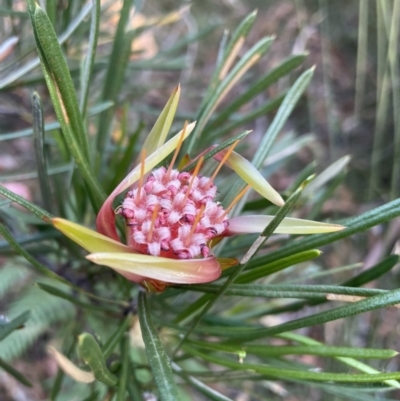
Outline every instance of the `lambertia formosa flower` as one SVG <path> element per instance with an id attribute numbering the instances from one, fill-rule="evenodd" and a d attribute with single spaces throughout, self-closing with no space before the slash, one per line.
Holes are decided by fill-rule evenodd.
<path id="1" fill-rule="evenodd" d="M 285 204 L 281 197 L 270 185 L 253 165 L 234 151 L 236 143 L 212 156 L 220 163 L 211 178 L 199 174 L 208 149 L 196 158 L 193 170 L 175 169 L 174 165 L 182 143 L 193 131 L 196 123 L 186 124 L 180 132 L 165 143 L 179 99 L 179 87 L 174 92 L 144 144 L 139 163 L 112 192 L 103 205 L 97 217 L 97 232 L 61 218 L 52 219 L 54 226 L 89 252 L 87 259 L 97 264 L 110 267 L 129 280 L 139 283 L 149 289 L 160 291 L 169 283 L 189 284 L 210 282 L 219 278 L 222 268 L 233 264 L 232 260 L 218 259 L 212 253 L 211 246 L 223 237 L 247 233 L 261 233 L 273 217 L 260 215 L 229 218 L 228 214 L 232 207 L 250 187 L 277 206 Z M 214 180 L 222 165 L 227 165 L 237 173 L 248 185 L 226 209 L 216 200 L 217 190 Z M 291 218 L 285 218 L 274 233 L 284 234 L 303 234 L 324 233 L 340 230 L 343 226 Z M 115 215 L 121 215 L 125 220 L 127 244 L 121 243 L 115 224 Z M 114 209 L 113 200 L 124 191 L 128 191 L 121 205 Z M 167 156 L 174 152 L 170 166 L 156 168 Z"/>

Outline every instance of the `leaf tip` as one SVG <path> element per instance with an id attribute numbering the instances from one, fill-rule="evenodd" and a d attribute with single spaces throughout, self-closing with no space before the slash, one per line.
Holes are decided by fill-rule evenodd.
<path id="1" fill-rule="evenodd" d="M 336 224 L 331 224 L 331 232 L 334 232 L 343 230 L 347 227 L 342 225 Z"/>
<path id="2" fill-rule="evenodd" d="M 86 259 L 94 263 L 95 263 L 95 262 L 97 259 L 96 254 L 92 254 L 94 253 L 90 254 L 89 254 L 85 256 Z"/>
<path id="3" fill-rule="evenodd" d="M 343 158 L 344 163 L 346 163 L 347 165 L 348 161 L 349 163 L 352 157 L 352 155 L 348 154 L 347 156 L 346 154 Z"/>
<path id="4" fill-rule="evenodd" d="M 277 193 L 276 193 L 274 201 L 274 204 L 280 207 L 283 207 L 285 204 L 285 202 L 281 196 Z"/>
<path id="5" fill-rule="evenodd" d="M 300 190 L 304 190 L 309 183 L 315 179 L 316 175 L 317 174 L 313 174 L 311 175 L 305 179 L 301 185 L 300 186 Z"/>
<path id="6" fill-rule="evenodd" d="M 54 347 L 48 345 L 47 351 L 55 360 L 58 366 L 69 376 L 73 379 L 79 382 L 84 383 L 90 383 L 94 382 L 95 378 L 93 372 L 83 370 L 79 368 L 71 361 L 65 356 L 61 353 L 57 351 Z"/>

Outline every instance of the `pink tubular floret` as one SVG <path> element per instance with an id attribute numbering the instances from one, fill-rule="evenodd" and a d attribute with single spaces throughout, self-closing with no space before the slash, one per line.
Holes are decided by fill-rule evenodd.
<path id="1" fill-rule="evenodd" d="M 129 232 L 129 243 L 135 250 L 155 256 L 182 259 L 193 259 L 199 257 L 208 257 L 210 250 L 208 244 L 210 240 L 224 233 L 228 225 L 228 221 L 223 207 L 214 201 L 217 189 L 208 177 L 201 176 L 195 177 L 187 172 L 180 172 L 173 169 L 168 172 L 165 168 L 161 167 L 150 174 L 139 193 L 138 188 L 128 192 L 118 213 L 125 217 Z M 189 187 L 191 192 L 187 193 Z"/>

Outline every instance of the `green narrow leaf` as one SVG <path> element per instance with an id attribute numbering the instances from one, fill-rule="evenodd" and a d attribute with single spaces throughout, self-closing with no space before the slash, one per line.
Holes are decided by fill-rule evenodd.
<path id="1" fill-rule="evenodd" d="M 30 311 L 25 311 L 17 317 L 15 318 L 10 322 L 5 322 L 4 319 L 0 320 L 0 341 L 4 340 L 8 335 L 19 328 L 24 325 L 26 321 L 30 318 Z"/>
<path id="2" fill-rule="evenodd" d="M 14 10 L 4 7 L 0 7 L 0 16 L 12 17 L 21 18 L 29 18 L 29 14 L 26 12 L 22 11 L 18 11 Z"/>
<path id="3" fill-rule="evenodd" d="M 391 270 L 399 261 L 400 257 L 397 255 L 390 255 L 389 257 L 383 260 L 376 265 L 362 272 L 351 279 L 347 280 L 339 285 L 343 287 L 343 291 L 348 287 L 358 287 L 368 283 L 380 277 L 384 274 Z M 313 306 L 327 302 L 326 297 L 320 297 L 319 299 L 315 299 L 311 301 L 306 302 L 302 301 L 293 303 L 280 308 L 279 307 L 269 311 L 269 313 L 278 313 L 290 311 L 296 311 L 301 309 L 307 305 L 313 305 Z"/>
<path id="4" fill-rule="evenodd" d="M 249 268 L 254 267 L 262 263 L 270 263 L 294 254 L 319 247 L 347 237 L 354 234 L 368 229 L 379 224 L 386 222 L 400 216 L 400 199 L 393 201 L 348 220 L 342 223 L 346 228 L 335 233 L 312 235 L 308 237 L 286 245 L 275 251 L 269 253 L 268 255 L 260 257 L 250 263 Z"/>
<path id="5" fill-rule="evenodd" d="M 299 77 L 288 91 L 272 123 L 265 134 L 261 143 L 252 161 L 255 166 L 260 167 L 270 150 L 274 141 L 286 122 L 288 118 L 310 82 L 312 78 L 315 69 L 314 67 L 307 70 Z"/>
<path id="6" fill-rule="evenodd" d="M 96 52 L 99 33 L 100 18 L 101 12 L 101 0 L 94 0 L 93 5 L 91 19 L 90 35 L 89 38 L 88 48 L 81 75 L 81 86 L 80 109 L 83 119 L 85 118 L 86 114 L 87 105 L 89 92 L 89 88 L 95 59 Z"/>
<path id="7" fill-rule="evenodd" d="M 380 166 L 383 161 L 382 157 L 384 146 L 384 137 L 383 132 L 385 132 L 389 118 L 390 95 L 392 90 L 388 68 L 388 38 L 389 27 L 386 26 L 385 19 L 389 20 L 390 7 L 387 2 L 381 0 L 376 2 L 377 28 L 377 79 L 376 102 L 377 106 L 375 110 L 375 121 L 373 145 L 371 154 L 370 171 L 370 178 L 368 196 L 372 201 L 374 194 L 381 194 L 381 183 Z"/>
<path id="8" fill-rule="evenodd" d="M 188 340 L 188 345 L 191 346 L 228 353 L 237 355 L 239 359 L 244 359 L 247 355 L 245 348 L 246 346 L 239 343 L 238 344 L 234 343 L 224 343 L 212 341 L 206 341 Z M 264 345 L 268 348 L 272 346 Z"/>
<path id="9" fill-rule="evenodd" d="M 204 159 L 204 162 L 216 155 L 216 154 L 232 145 L 233 143 L 246 137 L 251 131 L 247 130 L 225 141 L 211 150 L 207 152 L 203 155 Z M 199 160 L 195 160 L 195 161 L 189 164 L 189 165 L 182 169 L 182 171 L 190 171 L 194 169 L 198 161 Z"/>
<path id="10" fill-rule="evenodd" d="M 366 83 L 368 59 L 368 31 L 369 27 L 368 21 L 369 5 L 369 1 L 359 1 L 359 11 L 358 34 L 356 70 L 355 96 L 354 115 L 357 121 L 359 121 L 363 110 L 365 99 Z"/>
<path id="11" fill-rule="evenodd" d="M 72 132 L 81 148 L 84 156 L 88 163 L 89 157 L 88 142 L 81 115 L 79 109 L 78 102 L 70 73 L 55 32 L 50 20 L 44 10 L 36 5 L 33 10 L 32 20 L 34 29 L 35 37 L 38 42 L 39 51 L 44 59 L 49 69 L 53 82 L 56 86 L 59 98 L 63 106 L 62 111 L 63 117 L 71 127 Z"/>
<path id="12" fill-rule="evenodd" d="M 146 138 L 142 148 L 146 151 L 146 155 L 150 155 L 158 149 L 164 144 L 172 124 L 177 108 L 180 96 L 180 86 L 175 88 L 168 101 L 158 118 L 152 129 Z"/>
<path id="13" fill-rule="evenodd" d="M 46 0 L 46 12 L 48 16 L 50 21 L 54 27 L 55 29 L 56 19 L 56 1 L 54 0 Z"/>
<path id="14" fill-rule="evenodd" d="M 34 143 L 39 182 L 43 201 L 45 208 L 51 212 L 54 212 L 52 198 L 51 190 L 47 168 L 47 161 L 45 149 L 44 126 L 43 109 L 41 100 L 39 94 L 35 91 L 32 96 L 33 120 Z"/>
<path id="15" fill-rule="evenodd" d="M 0 223 L 0 233 L 11 246 L 17 253 L 25 258 L 38 272 L 48 277 L 61 282 L 70 286 L 73 285 L 65 279 L 54 272 L 39 262 L 34 258 L 23 248 L 19 244 L 14 238 L 4 225 Z"/>
<path id="16" fill-rule="evenodd" d="M 397 199 L 400 195 L 400 117 L 399 113 L 400 105 L 400 93 L 398 88 L 399 78 L 399 62 L 398 51 L 399 43 L 400 9 L 400 3 L 394 1 L 393 6 L 391 26 L 389 43 L 388 56 L 390 68 L 391 81 L 392 93 L 392 98 L 394 122 L 394 142 L 393 146 L 394 150 L 390 194 L 392 199 Z"/>
<path id="17" fill-rule="evenodd" d="M 217 116 L 209 125 L 210 128 L 218 126 L 227 119 L 237 110 L 248 102 L 257 95 L 263 91 L 282 77 L 286 75 L 301 64 L 307 55 L 294 55 L 281 62 L 281 64 L 267 73 L 252 85 L 241 95 L 240 95 L 235 99 L 225 108 Z"/>
<path id="18" fill-rule="evenodd" d="M 299 77 L 288 91 L 281 105 L 280 106 L 276 115 L 264 136 L 252 161 L 252 164 L 257 168 L 261 167 L 271 148 L 277 136 L 282 129 L 288 118 L 310 82 L 315 68 L 312 68 L 307 70 Z M 237 194 L 243 189 L 245 185 L 242 180 L 238 180 L 233 186 L 225 198 L 226 203 L 230 204 Z"/>
<path id="19" fill-rule="evenodd" d="M 231 39 L 224 48 L 224 52 L 219 63 L 218 63 L 212 78 L 210 88 L 212 91 L 220 81 L 224 79 L 239 53 L 244 44 L 245 40 L 254 24 L 257 14 L 256 10 L 247 15 L 244 19 L 238 26 L 232 35 Z"/>
<path id="20" fill-rule="evenodd" d="M 212 295 L 210 294 L 204 294 L 203 296 L 188 305 L 186 309 L 185 309 L 180 313 L 177 316 L 174 320 L 175 323 L 181 323 L 185 321 L 191 317 L 193 317 L 199 313 L 204 305 L 205 305 L 212 299 Z"/>
<path id="21" fill-rule="evenodd" d="M 58 368 L 58 370 L 54 380 L 53 383 L 50 394 L 50 399 L 51 401 L 55 401 L 59 392 L 60 392 L 63 381 L 65 376 L 65 372 L 60 368 Z"/>
<path id="22" fill-rule="evenodd" d="M 29 171 L 31 172 L 21 173 L 1 174 L 0 177 L 0 181 L 5 182 L 12 182 L 17 180 L 18 181 L 34 179 L 39 177 L 39 174 L 35 171 Z M 72 168 L 70 164 L 62 164 L 62 165 L 55 167 L 53 167 L 47 170 L 47 175 L 49 176 L 70 172 Z"/>
<path id="23" fill-rule="evenodd" d="M 130 376 L 130 380 L 128 380 L 127 385 L 128 392 L 131 400 L 140 401 L 145 401 L 144 396 L 144 392 L 142 391 L 137 379 L 136 378 L 133 364 L 130 361 L 130 371 L 129 369 Z"/>
<path id="24" fill-rule="evenodd" d="M 118 154 L 111 157 L 111 163 L 110 170 L 112 173 L 112 178 L 110 178 L 108 188 L 108 192 L 111 193 L 118 185 L 126 175 L 126 173 L 132 164 L 132 160 L 134 160 L 134 155 L 136 144 L 141 132 L 144 127 L 144 123 L 140 123 L 135 132 L 127 138 L 125 136 L 120 140 L 121 148 L 125 145 L 121 144 L 127 140 L 128 142 L 125 146 Z"/>
<path id="25" fill-rule="evenodd" d="M 287 331 L 291 331 L 306 327 L 312 326 L 343 318 L 394 305 L 400 303 L 400 290 L 393 290 L 381 295 L 376 295 L 369 298 L 358 301 L 349 305 L 342 306 L 306 317 L 293 320 L 289 322 L 266 328 L 258 328 L 228 332 L 226 334 L 227 337 L 234 338 L 246 338 L 246 341 L 249 341 L 282 333 Z"/>
<path id="26" fill-rule="evenodd" d="M 50 239 L 56 239 L 62 236 L 57 233 L 54 236 L 54 232 L 48 231 L 44 231 L 43 233 L 39 233 L 32 235 L 23 235 L 19 236 L 18 241 L 19 245 L 38 244 L 43 241 Z M 8 254 L 13 252 L 13 247 L 6 241 L 0 241 L 0 252 L 4 254 Z M 32 223 L 37 224 L 36 218 L 29 219 L 30 216 L 27 218 L 25 222 L 28 224 Z M 19 214 L 15 214 L 15 218 L 19 218 Z M 11 262 L 15 265 L 15 261 Z M 14 216 L 11 213 L 10 216 Z"/>
<path id="27" fill-rule="evenodd" d="M 5 133 L 0 136 L 0 142 L 7 140 L 16 139 L 32 135 L 34 129 L 28 128 L 18 131 L 9 133 Z M 108 101 L 109 102 L 103 102 L 96 105 L 89 109 L 89 117 L 95 116 L 101 113 L 109 108 L 113 106 L 113 103 Z M 59 121 L 54 121 L 44 125 L 44 131 L 47 132 L 58 130 L 61 127 Z"/>
<path id="28" fill-rule="evenodd" d="M 106 305 L 102 306 L 103 305 L 97 305 L 88 303 L 80 300 L 76 295 L 70 294 L 66 292 L 48 284 L 38 282 L 36 284 L 39 288 L 48 293 L 63 299 L 67 300 L 75 305 L 81 306 L 81 307 L 94 310 L 99 310 L 104 312 L 108 311 L 115 312 L 115 308 L 111 308 Z"/>
<path id="29" fill-rule="evenodd" d="M 130 58 L 131 54 L 132 42 L 139 34 L 139 30 L 127 30 L 124 34 L 123 41 L 121 47 L 121 53 L 118 64 L 117 66 L 114 66 L 115 70 L 114 72 L 115 76 L 114 79 L 113 96 L 108 98 L 116 104 L 118 104 L 118 97 L 123 89 L 124 82 L 126 82 L 125 77 L 126 73 L 133 72 L 134 68 L 129 69 L 129 67 L 133 67 L 134 63 L 130 64 Z M 109 114 L 110 118 L 113 119 L 114 117 L 112 114 L 113 110 L 112 108 L 107 112 L 103 114 L 105 115 Z M 112 96 L 112 93 L 108 94 Z"/>
<path id="30" fill-rule="evenodd" d="M 0 90 L 6 88 L 8 89 L 13 86 L 13 83 L 40 65 L 40 58 L 35 58 L 35 59 L 27 63 L 20 68 L 10 74 L 0 81 Z M 92 4 L 88 2 L 82 8 L 79 13 L 59 38 L 59 44 L 61 45 L 65 43 L 85 19 L 89 13 L 92 7 Z M 20 15 L 30 17 L 30 13 L 25 13 L 25 12 Z M 33 5 L 33 0 L 28 0 L 29 6 Z M 20 80 L 15 86 L 21 85 Z"/>
<path id="31" fill-rule="evenodd" d="M 131 62 L 127 67 L 129 72 L 140 71 L 164 71 L 162 72 L 169 71 L 179 71 L 183 70 L 186 66 L 186 59 L 183 57 L 177 57 L 172 60 L 168 60 L 160 58 L 155 58 L 155 59 L 139 61 L 139 60 Z M 130 31 L 131 36 L 136 36 L 136 31 Z M 128 50 L 126 45 L 125 50 Z"/>
<path id="32" fill-rule="evenodd" d="M 0 194 L 12 201 L 15 202 L 28 210 L 34 214 L 46 223 L 50 224 L 53 217 L 51 214 L 38 206 L 26 200 L 20 196 L 4 187 L 0 184 Z"/>
<path id="33" fill-rule="evenodd" d="M 358 288 L 335 286 L 328 286 L 322 285 L 318 286 L 310 285 L 273 285 L 251 284 L 232 284 L 225 294 L 226 295 L 235 296 L 256 297 L 279 298 L 304 298 L 321 300 L 321 298 L 326 300 L 326 294 L 335 294 L 357 296 L 367 297 L 382 294 L 387 292 L 387 290 Z M 202 285 L 191 285 L 190 290 L 211 293 L 216 293 L 220 287 L 215 284 L 204 284 Z"/>
<path id="34" fill-rule="evenodd" d="M 352 358 L 344 357 L 335 357 L 335 359 L 362 372 L 373 374 L 380 373 L 380 371 L 372 368 L 372 367 Z M 312 345 L 318 347 L 324 345 L 324 344 L 315 340 L 299 334 L 295 333 L 288 332 L 284 333 L 278 335 L 277 337 L 292 341 L 295 341 L 301 344 Z M 384 383 L 392 387 L 400 389 L 400 383 L 395 380 L 385 380 Z"/>
<path id="35" fill-rule="evenodd" d="M 321 195 L 315 198 L 314 200 L 311 196 L 311 199 L 309 198 L 310 203 L 312 206 L 310 211 L 305 218 L 312 220 L 317 220 L 326 201 L 330 200 L 330 199 L 334 198 L 335 191 L 344 180 L 347 172 L 342 172 L 332 180 L 332 181 L 327 187 L 323 189 Z"/>
<path id="36" fill-rule="evenodd" d="M 121 344 L 121 359 L 122 367 L 118 382 L 118 388 L 117 392 L 116 401 L 126 401 L 126 395 L 128 378 L 130 363 L 130 339 L 126 332 L 122 339 Z"/>
<path id="37" fill-rule="evenodd" d="M 70 151 L 83 177 L 90 189 L 90 198 L 96 211 L 100 208 L 106 197 L 106 194 L 91 171 L 89 164 L 88 147 L 86 135 L 79 109 L 75 92 L 70 74 L 60 47 L 57 41 L 53 28 L 44 11 L 33 3 L 33 0 L 29 0 L 29 9 L 31 16 L 32 24 L 42 68 L 51 97 L 56 114 L 61 126 L 64 137 Z"/>
<path id="38" fill-rule="evenodd" d="M 257 355 L 269 357 L 270 356 L 293 355 L 313 355 L 335 357 L 365 358 L 370 359 L 387 359 L 399 355 L 397 351 L 386 349 L 380 349 L 362 348 L 330 346 L 323 345 L 316 347 L 312 345 L 308 346 L 278 346 L 251 345 L 244 347 L 247 353 L 251 353 Z"/>
<path id="39" fill-rule="evenodd" d="M 321 251 L 314 249 L 307 251 L 298 253 L 292 257 L 283 258 L 271 263 L 263 264 L 257 266 L 243 272 L 234 282 L 237 283 L 245 284 L 270 275 L 291 266 L 311 260 L 321 255 Z"/>
<path id="40" fill-rule="evenodd" d="M 12 366 L 7 363 L 0 358 L 0 368 L 2 369 L 12 376 L 17 380 L 24 385 L 28 387 L 32 387 L 32 384 L 23 374 L 18 371 Z"/>
<path id="41" fill-rule="evenodd" d="M 213 92 L 218 81 L 218 71 L 221 67 L 224 60 L 225 55 L 229 37 L 229 30 L 224 30 L 222 37 L 219 43 L 217 55 L 216 60 L 216 65 L 208 87 L 203 99 L 199 108 L 199 115 L 202 112 L 206 104 Z"/>
<path id="42" fill-rule="evenodd" d="M 220 44 L 216 66 L 210 81 L 210 83 L 204 96 L 200 108 L 201 112 L 206 107 L 213 93 L 221 80 L 224 79 L 228 71 L 238 54 L 255 21 L 257 15 L 257 11 L 253 11 L 241 22 L 233 34 L 228 44 L 227 42 L 229 33 L 226 30 Z"/>
<path id="43" fill-rule="evenodd" d="M 117 383 L 117 379 L 108 369 L 106 365 L 105 360 L 103 356 L 100 348 L 98 344 L 92 335 L 88 333 L 82 333 L 78 338 L 78 350 L 79 354 L 85 362 L 92 370 L 96 379 L 109 386 L 115 386 Z"/>
<path id="44" fill-rule="evenodd" d="M 346 155 L 333 163 L 327 167 L 324 171 L 317 175 L 313 182 L 305 189 L 304 195 L 312 196 L 316 192 L 328 182 L 335 178 L 343 172 L 346 168 L 351 159 L 350 155 Z"/>
<path id="45" fill-rule="evenodd" d="M 398 263 L 399 263 L 400 257 L 399 255 L 390 255 L 372 267 L 362 272 L 356 276 L 348 280 L 345 281 L 340 285 L 345 286 L 358 287 L 362 285 L 366 284 L 380 277 L 384 274 L 388 272 Z"/>
<path id="46" fill-rule="evenodd" d="M 132 324 L 133 320 L 133 319 L 132 315 L 128 315 L 126 319 L 124 321 L 109 338 L 102 348 L 103 357 L 106 359 L 110 357 L 115 347 L 121 340 L 124 334 Z"/>
<path id="47" fill-rule="evenodd" d="M 217 28 L 220 24 L 212 24 L 214 25 L 209 25 L 204 28 L 199 30 L 192 34 L 189 34 L 175 42 L 170 48 L 164 50 L 160 49 L 159 55 L 170 57 L 175 55 L 174 53 L 186 48 L 190 43 L 197 42 L 201 39 L 208 35 Z"/>
<path id="48" fill-rule="evenodd" d="M 187 344 L 202 348 L 224 352 L 237 354 L 239 358 L 245 359 L 246 354 L 252 354 L 263 357 L 272 357 L 288 355 L 313 355 L 333 357 L 338 357 L 338 356 L 358 358 L 385 359 L 391 358 L 399 354 L 397 351 L 385 349 L 384 350 L 367 348 L 344 347 L 321 345 L 317 347 L 313 345 L 276 345 L 254 344 L 245 345 L 239 344 L 210 342 L 189 340 Z"/>
<path id="49" fill-rule="evenodd" d="M 202 132 L 210 117 L 214 111 L 230 90 L 251 67 L 268 51 L 273 41 L 273 37 L 267 37 L 262 39 L 253 46 L 240 60 L 226 77 L 222 81 L 217 87 L 207 103 L 199 118 L 194 131 L 191 136 L 190 141 L 188 144 L 187 153 L 191 152 L 198 137 Z"/>
<path id="50" fill-rule="evenodd" d="M 181 368 L 176 363 L 172 363 L 173 370 L 183 378 L 187 383 L 191 385 L 201 393 L 205 395 L 209 400 L 218 401 L 233 401 L 232 399 L 225 396 L 214 389 L 206 385 L 199 380 L 189 375 Z"/>
<path id="51" fill-rule="evenodd" d="M 117 85 L 117 81 L 122 82 L 119 78 L 119 76 L 125 73 L 126 63 L 121 62 L 126 44 L 125 32 L 127 24 L 129 20 L 130 12 L 133 2 L 133 0 L 124 0 L 121 10 L 118 24 L 113 43 L 111 54 L 108 59 L 107 69 L 105 74 L 103 90 L 102 91 L 102 100 L 115 100 L 120 89 Z M 102 114 L 99 119 L 97 139 L 97 151 L 101 155 L 103 155 L 104 146 L 105 146 L 111 121 L 113 116 L 113 110 L 109 110 L 108 112 Z"/>
<path id="52" fill-rule="evenodd" d="M 176 386 L 168 357 L 163 347 L 156 330 L 152 322 L 148 302 L 145 293 L 141 292 L 139 296 L 138 310 L 143 339 L 145 344 L 148 361 L 154 376 L 159 392 L 160 400 L 165 401 L 178 401 L 180 398 Z"/>
<path id="53" fill-rule="evenodd" d="M 388 380 L 400 378 L 400 372 L 371 374 L 357 374 L 341 373 L 319 372 L 314 372 L 302 370 L 275 368 L 271 366 L 246 363 L 242 363 L 231 360 L 210 354 L 206 354 L 185 345 L 185 350 L 194 356 L 201 358 L 209 362 L 228 367 L 232 369 L 247 370 L 251 370 L 255 372 L 285 380 L 289 379 L 327 381 L 357 383 L 379 383 Z"/>
<path id="54" fill-rule="evenodd" d="M 227 134 L 235 129 L 240 126 L 253 121 L 260 116 L 264 116 L 268 113 L 272 112 L 280 106 L 284 98 L 284 94 L 276 96 L 276 98 L 258 107 L 251 110 L 250 112 L 243 115 L 231 122 L 225 125 L 218 129 L 213 130 L 210 133 L 210 138 L 219 138 Z"/>
<path id="55" fill-rule="evenodd" d="M 65 351 L 66 358 L 70 358 L 72 353 L 76 349 L 77 336 L 77 332 L 80 331 L 78 327 L 80 323 L 76 321 L 76 324 L 71 325 L 64 333 L 64 338 L 65 338 L 63 347 Z M 50 393 L 50 401 L 56 401 L 58 395 L 62 387 L 63 381 L 65 377 L 65 372 L 59 366 L 58 369 L 57 374 L 53 381 Z"/>
<path id="56" fill-rule="evenodd" d="M 338 114 L 334 111 L 338 109 L 333 91 L 332 68 L 333 63 L 332 58 L 332 54 L 330 48 L 330 43 L 328 38 L 330 34 L 330 9 L 326 0 L 319 0 L 319 11 L 323 17 L 320 26 L 321 38 L 320 36 L 321 56 L 321 62 L 323 83 L 323 91 L 324 95 L 320 101 L 324 103 L 325 109 L 331 111 L 326 114 L 327 129 L 329 140 L 329 147 L 328 147 L 331 159 L 335 160 L 339 151 L 337 146 L 339 142 L 339 130 L 340 122 L 338 118 Z"/>
<path id="57" fill-rule="evenodd" d="M 300 184 L 308 177 L 311 175 L 315 174 L 316 161 L 314 161 L 309 164 L 302 170 L 300 171 L 292 183 L 285 192 L 288 191 L 288 193 L 290 193 L 297 189 Z M 246 207 L 243 209 L 246 210 Z"/>

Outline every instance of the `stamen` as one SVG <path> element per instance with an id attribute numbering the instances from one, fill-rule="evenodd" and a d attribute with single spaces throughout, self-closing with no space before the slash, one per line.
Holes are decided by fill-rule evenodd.
<path id="1" fill-rule="evenodd" d="M 223 214 L 219 219 L 219 222 L 221 222 L 225 217 L 232 209 L 236 204 L 244 195 L 250 188 L 250 185 L 247 185 L 233 200 L 230 205 L 226 208 Z"/>
<path id="2" fill-rule="evenodd" d="M 219 164 L 211 177 L 205 188 L 206 190 L 209 189 L 218 173 L 222 167 L 223 165 L 229 157 L 230 155 L 233 151 L 236 146 L 239 142 L 239 140 L 237 140 L 230 146 L 228 150 L 224 156 L 221 160 Z"/>
<path id="3" fill-rule="evenodd" d="M 185 204 L 187 200 L 194 182 L 195 177 L 197 176 L 202 165 L 204 160 L 204 156 L 201 156 L 198 161 L 192 175 L 183 201 L 182 204 Z"/>
<path id="4" fill-rule="evenodd" d="M 161 205 L 157 204 L 154 209 L 152 213 L 150 230 L 149 231 L 147 237 L 147 242 L 151 242 L 154 229 L 156 219 L 158 214 L 159 208 L 159 206 Z"/>
<path id="5" fill-rule="evenodd" d="M 165 176 L 166 181 L 169 181 L 170 174 L 173 168 L 173 166 L 176 160 L 180 150 L 181 146 L 183 142 L 187 127 L 188 123 L 189 122 L 185 121 L 182 131 L 181 136 L 180 134 L 179 140 L 172 159 L 168 168 L 167 172 Z"/>
<path id="6" fill-rule="evenodd" d="M 190 232 L 184 243 L 185 247 L 188 247 L 190 244 L 191 239 L 198 224 L 204 212 L 206 206 L 204 203 L 200 208 L 198 213 L 192 225 L 191 231 Z"/>
<path id="7" fill-rule="evenodd" d="M 143 185 L 144 171 L 145 167 L 146 151 L 144 148 L 141 153 L 141 163 L 140 176 L 137 194 L 136 201 L 136 205 L 138 205 L 140 201 L 141 194 L 141 190 Z"/>

